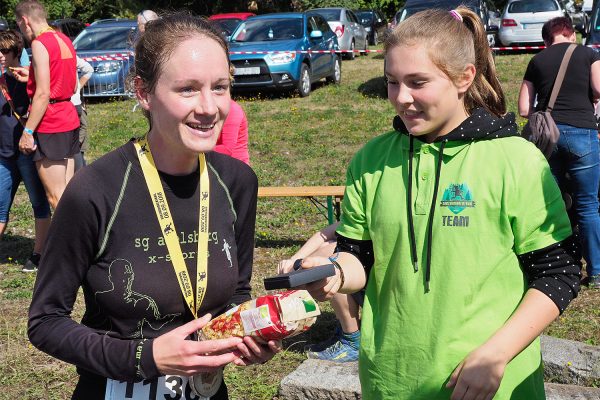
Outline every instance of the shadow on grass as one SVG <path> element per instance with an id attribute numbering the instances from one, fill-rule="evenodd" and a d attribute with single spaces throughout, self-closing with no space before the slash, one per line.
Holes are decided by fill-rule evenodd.
<path id="1" fill-rule="evenodd" d="M 285 89 L 276 89 L 270 88 L 254 89 L 234 88 L 232 91 L 232 97 L 236 100 L 254 101 L 255 100 L 275 100 L 293 98 L 298 98 L 299 96 L 298 92 L 292 87 Z M 324 80 L 320 80 L 312 83 L 312 87 L 311 92 L 318 90 L 329 84 Z"/>
<path id="2" fill-rule="evenodd" d="M 111 103 L 117 101 L 125 101 L 136 98 L 132 96 L 103 96 L 101 97 L 84 97 L 85 103 L 88 104 L 100 104 Z"/>
<path id="3" fill-rule="evenodd" d="M 328 339 L 333 335 L 337 320 L 334 313 L 328 311 L 322 313 L 317 319 L 316 323 L 306 332 L 283 341 L 283 348 L 289 351 L 297 353 L 303 353 L 305 345 L 319 343 Z"/>
<path id="4" fill-rule="evenodd" d="M 285 247 L 300 246 L 304 244 L 306 240 L 302 240 L 286 238 L 274 239 L 264 239 L 258 238 L 255 243 L 255 247 L 268 248 L 280 248 Z"/>
<path id="5" fill-rule="evenodd" d="M 385 83 L 383 75 L 382 76 L 371 79 L 359 85 L 358 90 L 364 96 L 372 98 L 387 99 L 387 89 Z"/>
<path id="6" fill-rule="evenodd" d="M 25 262 L 33 250 L 34 240 L 24 236 L 6 233 L 0 240 L 0 263 L 17 262 Z"/>
<path id="7" fill-rule="evenodd" d="M 542 50 L 536 49 L 534 50 L 493 50 L 493 54 L 496 56 L 509 55 L 513 55 L 532 54 L 536 54 L 540 52 Z"/>

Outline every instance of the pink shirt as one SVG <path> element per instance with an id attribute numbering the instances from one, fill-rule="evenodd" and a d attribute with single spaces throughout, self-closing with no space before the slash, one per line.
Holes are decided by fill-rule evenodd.
<path id="1" fill-rule="evenodd" d="M 248 124 L 246 116 L 241 106 L 233 100 L 231 101 L 230 111 L 226 119 L 214 150 L 220 153 L 228 155 L 249 164 L 248 139 Z"/>

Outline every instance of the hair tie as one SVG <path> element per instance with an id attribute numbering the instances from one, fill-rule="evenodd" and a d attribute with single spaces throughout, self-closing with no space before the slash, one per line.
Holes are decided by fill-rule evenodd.
<path id="1" fill-rule="evenodd" d="M 449 12 L 452 16 L 455 19 L 461 22 L 463 22 L 463 18 L 459 12 L 453 9 L 454 10 L 450 10 Z"/>

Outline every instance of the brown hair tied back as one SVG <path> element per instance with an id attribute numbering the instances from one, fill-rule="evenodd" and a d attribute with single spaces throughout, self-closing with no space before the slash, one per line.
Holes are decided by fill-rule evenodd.
<path id="1" fill-rule="evenodd" d="M 459 6 L 454 12 L 462 17 L 462 22 L 451 13 L 441 9 L 431 9 L 422 11 L 411 16 L 397 25 L 384 43 L 384 53 L 387 54 L 393 47 L 404 46 L 421 45 L 428 49 L 432 62 L 454 82 L 458 82 L 462 75 L 467 64 L 473 64 L 476 69 L 476 75 L 472 84 L 465 94 L 464 102 L 466 111 L 470 113 L 476 108 L 482 107 L 491 113 L 500 116 L 506 114 L 506 103 L 504 94 L 497 76 L 493 56 L 487 40 L 487 35 L 484 27 L 478 15 L 464 6 Z"/>
<path id="2" fill-rule="evenodd" d="M 230 74 L 232 68 L 229 59 L 229 52 L 227 43 L 217 28 L 209 21 L 202 17 L 194 16 L 187 12 L 175 12 L 160 16 L 159 18 L 148 23 L 144 33 L 140 35 L 135 47 L 135 60 L 131 75 L 132 80 L 136 78 L 146 92 L 152 93 L 162 72 L 163 67 L 169 60 L 172 54 L 179 44 L 188 39 L 199 36 L 211 39 L 218 43 L 223 50 L 230 66 Z M 149 120 L 149 115 L 144 113 Z"/>

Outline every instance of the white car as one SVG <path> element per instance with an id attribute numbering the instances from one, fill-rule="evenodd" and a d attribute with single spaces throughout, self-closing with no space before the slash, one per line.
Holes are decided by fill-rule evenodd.
<path id="1" fill-rule="evenodd" d="M 526 45 L 538 45 L 543 44 L 542 33 L 541 33 L 544 23 L 553 18 L 565 16 L 565 11 L 556 0 L 509 0 L 502 15 L 501 24 L 498 34 L 499 39 L 503 46 Z"/>
<path id="2" fill-rule="evenodd" d="M 353 60 L 356 55 L 361 55 L 356 50 L 368 50 L 368 33 L 355 15 L 351 10 L 344 8 L 333 8 L 320 8 L 308 10 L 308 13 L 315 13 L 321 15 L 328 23 L 332 31 L 336 34 L 340 49 L 349 51 L 345 53 L 346 58 Z"/>

